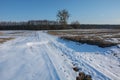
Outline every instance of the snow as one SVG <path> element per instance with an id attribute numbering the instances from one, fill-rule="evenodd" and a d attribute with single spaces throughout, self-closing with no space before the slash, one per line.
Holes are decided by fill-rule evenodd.
<path id="1" fill-rule="evenodd" d="M 49 41 L 44 41 L 42 42 L 29 42 L 28 41 L 27 46 L 31 46 L 38 45 L 47 44 L 48 42 Z"/>
<path id="2" fill-rule="evenodd" d="M 75 79 L 75 75 L 73 70 L 72 72 L 72 66 L 68 66 L 70 65 L 69 61 L 68 64 L 64 62 L 64 57 L 62 60 L 61 56 L 58 55 L 55 49 L 52 49 L 55 47 L 51 47 L 51 45 L 47 42 L 51 42 L 48 39 L 47 34 L 40 32 L 32 32 L 32 34 L 30 33 L 28 34 L 32 36 L 24 37 L 17 37 L 15 40 L 9 41 L 5 43 L 0 45 L 0 79 L 3 80 L 40 80 L 38 79 L 47 80 L 71 80 Z"/>
<path id="3" fill-rule="evenodd" d="M 120 80 L 120 62 L 119 58 L 120 52 L 120 48 L 115 46 L 106 48 L 99 48 L 101 47 L 85 44 L 80 44 L 70 41 L 68 41 L 62 40 L 57 37 L 48 34 L 42 31 L 19 31 L 20 32 L 15 34 L 11 34 L 8 36 L 13 36 L 16 38 L 13 40 L 11 40 L 2 44 L 0 44 L 0 80 L 75 80 L 78 73 L 74 72 L 72 68 L 76 65 L 80 70 L 78 71 L 82 71 L 87 74 L 91 75 L 93 80 Z M 8 34 L 12 32 L 18 32 L 16 31 L 6 31 L 7 35 Z M 118 55 L 114 57 L 113 53 Z"/>
<path id="4" fill-rule="evenodd" d="M 97 45 L 92 45 L 84 44 L 77 42 L 70 41 L 66 40 L 58 39 L 57 41 L 61 42 L 62 43 L 66 46 L 72 49 L 73 49 L 78 52 L 104 52 L 110 49 L 111 47 L 104 48 L 96 46 Z"/>

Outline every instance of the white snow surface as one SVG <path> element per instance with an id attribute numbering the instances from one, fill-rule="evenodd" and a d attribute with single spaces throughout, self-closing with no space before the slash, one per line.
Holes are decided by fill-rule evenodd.
<path id="1" fill-rule="evenodd" d="M 0 44 L 0 80 L 76 80 L 76 76 L 79 74 L 72 70 L 73 67 L 76 66 L 80 69 L 79 72 L 82 71 L 86 73 L 87 74 L 91 75 L 93 80 L 120 80 L 120 49 L 119 44 L 117 48 L 117 46 L 106 48 L 102 48 L 95 46 L 91 46 L 86 44 L 80 45 L 73 42 L 70 42 L 62 40 L 57 37 L 48 34 L 43 32 L 44 31 L 23 31 L 22 35 L 16 35 L 13 37 L 17 37 L 13 40 L 11 40 L 2 44 Z"/>

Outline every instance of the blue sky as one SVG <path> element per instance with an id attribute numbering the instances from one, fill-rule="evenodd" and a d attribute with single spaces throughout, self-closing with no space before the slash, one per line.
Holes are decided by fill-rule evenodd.
<path id="1" fill-rule="evenodd" d="M 45 19 L 52 20 L 56 20 L 56 15 L 58 10 L 66 9 L 68 10 L 70 14 L 69 23 L 73 21 L 79 20 L 78 21 L 82 24 L 120 24 L 120 0 L 0 0 L 0 21 L 19 21 L 36 20 L 41 20 Z"/>

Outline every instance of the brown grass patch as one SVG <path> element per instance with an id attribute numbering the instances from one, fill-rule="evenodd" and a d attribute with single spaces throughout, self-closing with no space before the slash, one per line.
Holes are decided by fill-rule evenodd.
<path id="1" fill-rule="evenodd" d="M 100 29 L 82 29 L 78 30 L 62 30 L 58 31 L 60 30 L 56 31 L 48 31 L 48 33 L 53 35 L 58 36 L 63 39 L 65 39 L 78 42 L 83 43 L 91 44 L 92 45 L 96 45 L 100 47 L 107 47 L 114 46 L 118 44 L 120 44 L 120 40 L 117 38 L 120 38 L 120 30 L 118 30 L 112 29 L 114 30 L 108 29 L 104 29 L 106 30 Z M 110 40 L 114 40 L 111 38 L 115 38 L 119 41 L 118 42 L 108 41 Z"/>
<path id="2" fill-rule="evenodd" d="M 0 43 L 3 43 L 10 40 L 15 39 L 13 38 L 0 38 Z"/>
<path id="3" fill-rule="evenodd" d="M 74 36 L 70 37 L 64 36 L 60 38 L 65 39 L 78 42 L 83 43 L 85 43 L 93 45 L 98 45 L 100 47 L 107 47 L 117 45 L 117 43 L 113 43 L 111 42 L 105 41 L 101 39 L 94 37 L 85 38 L 80 36 Z"/>
<path id="4" fill-rule="evenodd" d="M 0 32 L 0 36 L 1 35 L 4 33 Z"/>

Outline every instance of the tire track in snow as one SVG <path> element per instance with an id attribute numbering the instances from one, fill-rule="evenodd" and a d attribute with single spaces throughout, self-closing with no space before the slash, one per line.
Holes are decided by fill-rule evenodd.
<path id="1" fill-rule="evenodd" d="M 42 53 L 42 55 L 46 62 L 46 64 L 49 70 L 49 72 L 51 76 L 51 80 L 60 80 L 60 79 L 56 70 L 56 69 L 53 64 L 49 56 L 47 55 L 50 54 L 45 51 Z M 46 50 L 44 48 L 42 49 Z"/>
<path id="2" fill-rule="evenodd" d="M 6 57 L 5 57 L 1 60 L 0 58 L 0 67 L 2 70 L 2 72 L 0 72 L 1 80 L 41 80 L 39 79 L 46 80 L 60 80 L 60 79 L 53 64 L 50 59 L 47 55 L 49 53 L 45 53 L 46 51 L 47 50 L 43 48 L 45 47 L 41 44 L 28 46 L 27 44 L 26 46 L 27 43 L 32 42 L 36 42 L 41 41 L 41 38 L 38 38 L 39 35 L 34 36 L 36 37 L 31 36 L 25 37 L 19 37 L 16 39 L 7 43 L 7 44 L 3 45 L 3 47 L 7 48 L 4 52 L 3 56 L 6 55 L 8 56 Z M 4 50 L 4 49 L 5 48 L 1 49 L 0 50 Z M 3 61 L 4 58 L 5 63 Z M 4 70 L 7 69 L 8 71 Z M 9 52 L 9 53 L 7 52 L 8 50 Z M 3 62 L 3 63 L 5 64 L 1 64 Z M 34 34 L 36 33 L 35 31 Z M 23 40 L 20 40 L 21 39 Z M 9 69 L 11 70 L 8 70 Z M 6 73 L 8 74 L 5 74 Z M 8 75 L 9 74 L 11 75 Z"/>
<path id="3" fill-rule="evenodd" d="M 46 53 L 53 64 L 53 65 L 57 72 L 60 78 L 60 80 L 74 80 L 76 76 L 75 72 L 72 70 L 72 64 L 68 63 L 70 62 L 66 63 L 65 60 L 66 59 L 62 57 L 64 56 L 62 56 L 58 53 L 63 53 L 59 50 L 55 48 L 57 47 L 55 47 L 50 44 L 54 42 L 54 37 L 52 40 L 49 35 L 45 33 L 39 33 L 40 36 L 41 34 L 43 35 L 38 38 L 44 37 L 43 40 L 46 41 L 47 39 L 48 43 L 46 44 L 42 44 L 45 46 L 43 47 L 46 51 Z"/>
<path id="4" fill-rule="evenodd" d="M 84 71 L 91 74 L 93 77 L 101 80 L 111 80 L 109 78 L 94 68 L 90 65 L 86 63 L 86 62 L 81 59 L 83 58 L 80 59 L 76 58 L 78 57 L 74 55 L 75 53 L 75 51 L 68 48 L 64 45 L 60 43 L 55 41 L 55 42 L 52 43 L 52 45 L 56 47 L 58 49 L 62 51 L 62 53 L 64 53 L 69 59 L 73 61 L 73 64 L 74 62 L 77 66 L 78 64 L 80 68 L 84 70 L 82 71 Z M 90 71 L 90 72 L 89 73 L 89 71 Z M 98 74 L 99 74 L 99 75 L 98 76 Z"/>
<path id="5" fill-rule="evenodd" d="M 47 73 L 49 73 L 50 79 L 53 80 L 60 80 L 60 79 L 54 66 L 51 60 L 48 55 L 49 54 L 46 50 L 44 46 L 45 43 L 46 45 L 46 43 L 42 41 L 41 43 L 41 37 L 39 33 L 37 32 L 35 32 L 35 36 L 37 37 L 35 37 L 37 42 L 33 42 L 30 44 L 30 48 L 32 52 L 33 53 L 37 53 L 37 54 L 42 56 L 42 58 L 45 62 L 45 66 L 47 67 Z M 29 46 L 29 45 L 28 44 L 28 46 Z M 33 65 L 34 65 L 34 64 L 33 63 Z"/>

